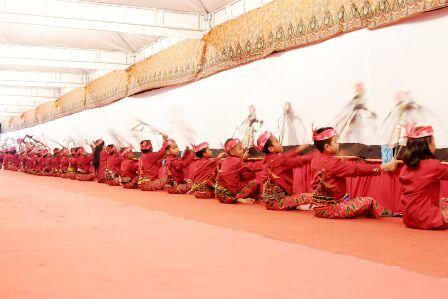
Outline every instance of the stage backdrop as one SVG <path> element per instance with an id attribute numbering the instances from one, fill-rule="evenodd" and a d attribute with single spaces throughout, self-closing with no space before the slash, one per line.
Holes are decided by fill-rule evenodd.
<path id="1" fill-rule="evenodd" d="M 371 31 L 366 29 L 346 34 L 315 45 L 274 54 L 265 59 L 225 71 L 196 82 L 156 90 L 132 96 L 106 106 L 87 110 L 22 130 L 3 134 L 2 139 L 10 137 L 23 137 L 26 133 L 41 137 L 52 146 L 56 146 L 55 141 L 65 145 L 69 139 L 82 140 L 92 140 L 100 137 L 109 142 L 116 142 L 123 146 L 129 143 L 136 145 L 143 138 L 150 138 L 160 143 L 160 137 L 148 133 L 132 131 L 138 118 L 176 139 L 181 146 L 206 140 L 215 148 L 219 147 L 247 117 L 249 106 L 254 104 L 258 118 L 264 121 L 261 130 L 276 131 L 278 119 L 282 116 L 284 102 L 290 102 L 295 114 L 294 129 L 285 140 L 285 144 L 311 142 L 311 125 L 320 126 L 331 124 L 336 115 L 353 96 L 353 88 L 356 82 L 364 82 L 366 89 L 367 106 L 378 114 L 376 122 L 365 127 L 352 141 L 368 144 L 383 144 L 388 139 L 382 132 L 382 121 L 395 104 L 394 94 L 401 89 L 408 89 L 417 101 L 433 113 L 427 121 L 435 126 L 439 147 L 448 147 L 448 127 L 445 121 L 448 110 L 447 106 L 448 34 L 448 9 L 442 9 L 394 26 Z"/>

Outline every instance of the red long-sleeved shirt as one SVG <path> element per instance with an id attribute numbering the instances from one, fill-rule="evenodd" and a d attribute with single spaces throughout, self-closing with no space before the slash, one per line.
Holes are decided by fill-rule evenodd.
<path id="1" fill-rule="evenodd" d="M 448 180 L 448 166 L 435 159 L 421 160 L 419 167 L 414 170 L 404 166 L 400 174 L 399 179 L 403 187 L 403 193 L 401 197 L 401 201 L 404 207 L 403 216 L 403 221 L 405 225 L 412 228 L 427 229 L 437 228 L 445 224 L 441 212 L 439 205 L 440 193 L 440 180 Z"/>
<path id="2" fill-rule="evenodd" d="M 150 179 L 157 179 L 159 175 L 160 168 L 162 165 L 162 161 L 165 155 L 165 150 L 167 145 L 165 141 L 160 150 L 156 152 L 142 153 L 139 162 L 139 171 L 141 176 Z"/>
<path id="3" fill-rule="evenodd" d="M 112 155 L 109 155 L 108 160 L 107 158 L 106 168 L 110 170 L 114 173 L 118 175 L 120 174 L 121 166 L 121 162 L 122 162 L 124 158 L 118 154 L 116 153 Z"/>
<path id="4" fill-rule="evenodd" d="M 252 162 L 245 162 L 242 158 L 233 156 L 229 156 L 224 159 L 221 165 L 218 176 L 218 181 L 220 185 L 221 185 L 233 193 L 237 193 L 246 185 L 248 181 L 255 178 L 255 172 L 262 171 L 262 161 Z"/>
<path id="5" fill-rule="evenodd" d="M 170 156 L 167 157 L 167 175 L 168 175 L 174 180 L 178 183 L 183 183 L 185 180 L 184 170 L 194 159 L 194 155 L 192 151 L 187 151 L 182 158 L 181 158 Z"/>
<path id="6" fill-rule="evenodd" d="M 88 154 L 84 155 L 77 158 L 77 167 L 83 171 L 81 172 L 90 173 L 91 173 L 92 163 L 93 159 L 92 155 Z"/>
<path id="7" fill-rule="evenodd" d="M 262 178 L 264 182 L 270 178 L 272 181 L 282 187 L 289 195 L 293 195 L 293 182 L 294 178 L 293 169 L 311 161 L 312 157 L 311 155 L 299 156 L 295 150 L 284 153 L 272 154 L 266 155 L 263 161 L 263 171 Z"/>
<path id="8" fill-rule="evenodd" d="M 129 159 L 125 158 L 121 163 L 121 167 L 120 169 L 122 178 L 123 177 L 127 177 L 132 179 L 138 175 L 138 161 L 137 161 L 133 159 Z"/>
<path id="9" fill-rule="evenodd" d="M 325 175 L 325 182 L 328 187 L 329 194 L 325 194 L 331 197 L 335 200 L 342 200 L 347 193 L 346 184 L 346 177 L 377 175 L 381 172 L 376 165 L 367 163 L 344 160 L 337 157 L 333 154 L 320 153 L 316 153 L 313 158 L 311 163 L 311 167 L 313 174 L 312 186 L 313 190 L 316 190 L 319 184 L 317 174 L 323 171 Z"/>
<path id="10" fill-rule="evenodd" d="M 219 162 L 220 159 L 216 158 L 207 158 L 203 157 L 196 161 L 195 163 L 193 179 L 194 183 L 201 183 L 207 180 L 212 181 L 210 182 L 215 182 L 217 173 L 217 169 Z"/>

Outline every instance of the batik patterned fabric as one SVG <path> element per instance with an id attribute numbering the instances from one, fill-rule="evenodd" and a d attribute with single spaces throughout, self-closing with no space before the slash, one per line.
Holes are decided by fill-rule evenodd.
<path id="1" fill-rule="evenodd" d="M 218 200 L 222 203 L 229 204 L 233 204 L 237 203 L 237 199 L 250 198 L 257 199 L 258 195 L 256 194 L 258 193 L 260 184 L 256 180 L 249 181 L 247 185 L 242 188 L 237 194 L 234 194 L 223 186 L 217 182 L 215 189 L 215 195 Z"/>
<path id="2" fill-rule="evenodd" d="M 105 175 L 106 181 L 114 180 L 117 176 L 112 170 L 108 169 L 105 170 Z"/>
<path id="3" fill-rule="evenodd" d="M 151 191 L 164 190 L 165 184 L 165 179 L 160 178 L 158 179 L 154 179 L 152 180 L 146 177 L 141 176 L 138 180 L 138 188 L 143 191 Z"/>
<path id="4" fill-rule="evenodd" d="M 343 200 L 339 202 L 320 200 L 314 200 L 314 212 L 315 216 L 320 218 L 341 219 L 346 219 L 360 217 L 369 217 L 376 218 L 381 216 L 383 210 L 377 202 L 373 198 L 367 197 L 358 197 L 358 198 Z"/>
<path id="5" fill-rule="evenodd" d="M 123 188 L 128 189 L 136 189 L 138 185 L 138 177 L 131 178 L 129 177 L 120 177 L 120 182 L 123 187 Z"/>
<path id="6" fill-rule="evenodd" d="M 168 193 L 173 194 L 186 194 L 191 188 L 193 184 L 193 182 L 192 181 L 188 179 L 183 183 L 179 184 L 175 181 L 170 179 L 167 179 L 165 183 L 165 189 Z"/>
<path id="7" fill-rule="evenodd" d="M 439 204 L 441 211 L 442 217 L 445 223 L 448 224 L 448 198 L 441 198 Z"/>
<path id="8" fill-rule="evenodd" d="M 95 180 L 96 176 L 95 173 L 80 173 L 76 175 L 76 179 L 80 181 L 91 181 Z"/>
<path id="9" fill-rule="evenodd" d="M 216 197 L 215 196 L 215 190 L 214 185 L 211 181 L 207 180 L 200 183 L 194 183 L 189 193 L 193 194 L 196 198 L 208 199 Z"/>
<path id="10" fill-rule="evenodd" d="M 302 194 L 288 195 L 286 191 L 280 186 L 274 183 L 268 181 L 263 185 L 263 190 L 262 197 L 263 203 L 268 210 L 277 210 L 282 211 L 291 209 L 295 209 L 300 206 L 312 203 L 313 199 L 311 194 L 305 193 Z"/>
<path id="11" fill-rule="evenodd" d="M 105 177 L 106 183 L 110 186 L 120 186 L 120 179 L 118 175 L 116 173 L 109 169 L 106 169 L 105 172 Z"/>

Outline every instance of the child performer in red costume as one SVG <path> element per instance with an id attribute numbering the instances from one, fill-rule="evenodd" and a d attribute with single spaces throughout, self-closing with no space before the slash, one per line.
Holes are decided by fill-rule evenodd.
<path id="1" fill-rule="evenodd" d="M 45 176 L 51 176 L 52 174 L 52 158 L 51 154 L 48 150 L 44 150 L 42 154 L 43 158 L 42 159 L 43 168 L 42 169 L 42 175 Z"/>
<path id="2" fill-rule="evenodd" d="M 215 190 L 216 180 L 218 165 L 221 159 L 224 155 L 224 153 L 219 154 L 218 157 L 214 158 L 212 157 L 212 153 L 207 142 L 205 142 L 194 147 L 193 151 L 198 159 L 195 164 L 193 180 L 193 185 L 191 189 L 188 193 L 193 194 L 197 198 L 202 198 L 206 199 L 215 197 Z"/>
<path id="3" fill-rule="evenodd" d="M 53 156 L 51 159 L 51 175 L 55 177 L 59 177 L 60 175 L 60 169 L 62 156 L 61 155 L 61 150 L 58 148 L 54 148 L 53 152 Z"/>
<path id="4" fill-rule="evenodd" d="M 63 148 L 61 152 L 61 159 L 59 175 L 62 178 L 68 178 L 70 177 L 70 173 L 68 173 L 68 171 L 70 163 L 70 153 L 68 149 L 67 148 Z"/>
<path id="5" fill-rule="evenodd" d="M 187 147 L 185 151 L 183 156 L 179 159 L 179 149 L 177 143 L 173 140 L 168 140 L 167 145 L 165 150 L 166 154 L 166 173 L 167 175 L 165 185 L 165 189 L 168 193 L 175 194 L 185 194 L 191 189 L 192 185 L 192 179 L 185 179 L 184 171 L 194 159 L 194 155 L 192 151 Z"/>
<path id="6" fill-rule="evenodd" d="M 81 146 L 78 151 L 77 166 L 78 167 L 77 172 L 76 179 L 80 181 L 91 181 L 95 180 L 96 176 L 92 163 L 93 161 L 93 156 L 90 154 L 86 153 L 85 149 Z"/>
<path id="7" fill-rule="evenodd" d="M 167 145 L 167 141 L 168 137 L 166 135 L 162 135 L 163 137 L 163 144 L 159 151 L 153 152 L 152 144 L 150 140 L 144 140 L 140 142 L 141 156 L 139 160 L 139 171 L 138 188 L 143 191 L 150 191 L 163 190 L 165 186 L 165 179 L 159 177 L 159 172 L 162 165 L 162 161 L 165 156 L 165 150 Z"/>
<path id="8" fill-rule="evenodd" d="M 279 210 L 298 209 L 301 205 L 311 204 L 312 198 L 310 194 L 297 194 L 293 195 L 293 169 L 311 161 L 311 155 L 303 156 L 299 156 L 309 145 L 302 145 L 283 154 L 283 148 L 276 137 L 271 132 L 265 132 L 257 139 L 257 149 L 265 154 L 263 161 L 263 186 L 262 197 L 263 203 L 268 210 Z"/>
<path id="9" fill-rule="evenodd" d="M 43 165 L 43 158 L 44 150 L 38 150 L 37 153 L 37 155 L 35 159 L 34 170 L 34 175 L 40 176 L 42 175 Z"/>
<path id="10" fill-rule="evenodd" d="M 224 145 L 227 156 L 221 164 L 220 168 L 218 171 L 217 182 L 215 192 L 217 199 L 222 203 L 233 204 L 238 202 L 241 203 L 253 203 L 257 197 L 258 198 L 260 183 L 255 180 L 255 173 L 262 170 L 262 165 L 261 161 L 257 162 L 246 162 L 248 154 L 244 152 L 241 141 L 237 139 L 228 139 Z"/>
<path id="11" fill-rule="evenodd" d="M 132 146 L 129 146 L 122 151 L 121 155 L 124 159 L 121 164 L 120 175 L 120 182 L 124 189 L 136 189 L 138 180 L 138 161 L 134 159 L 134 154 L 132 151 Z"/>
<path id="12" fill-rule="evenodd" d="M 403 222 L 407 227 L 419 229 L 448 229 L 448 198 L 440 198 L 440 186 L 441 180 L 448 180 L 448 166 L 435 159 L 434 153 L 436 149 L 435 140 L 433 136 L 433 128 L 430 126 L 413 128 L 408 134 L 408 139 L 403 158 L 405 165 L 401 172 L 399 179 L 403 187 L 403 192 L 401 200 L 404 207 L 403 218 Z"/>
<path id="13" fill-rule="evenodd" d="M 336 131 L 330 127 L 325 127 L 317 130 L 313 132 L 313 137 L 314 143 L 319 152 L 312 158 L 311 167 L 314 175 L 312 183 L 313 191 L 313 200 L 315 216 L 322 218 L 343 219 L 359 217 L 376 217 L 380 216 L 384 210 L 373 198 L 367 197 L 350 198 L 346 188 L 346 177 L 378 175 L 383 171 L 394 171 L 398 162 L 394 158 L 390 163 L 382 164 L 379 168 L 375 165 L 366 163 L 343 160 L 335 156 L 339 149 Z"/>
<path id="14" fill-rule="evenodd" d="M 78 152 L 77 154 L 78 148 L 76 147 L 70 149 L 70 153 L 69 166 L 67 170 L 67 177 L 71 179 L 76 179 L 77 163 Z"/>
<path id="15" fill-rule="evenodd" d="M 120 173 L 121 163 L 123 160 L 123 158 L 118 151 L 118 150 L 115 145 L 111 144 L 107 146 L 109 156 L 108 157 L 106 165 L 106 172 L 105 170 L 106 178 L 106 183 L 111 186 L 120 186 L 119 179 Z"/>

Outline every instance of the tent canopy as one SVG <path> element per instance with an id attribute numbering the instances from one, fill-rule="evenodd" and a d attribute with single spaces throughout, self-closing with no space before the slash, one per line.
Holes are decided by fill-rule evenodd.
<path id="1" fill-rule="evenodd" d="M 236 1 L 234 0 L 101 0 L 97 1 L 75 0 L 2 0 L 0 7 L 0 121 L 23 112 L 48 101 L 52 101 L 75 88 L 83 86 L 108 72 L 125 69 L 136 62 L 180 41 L 188 38 L 199 39 L 211 26 L 209 14 Z"/>

